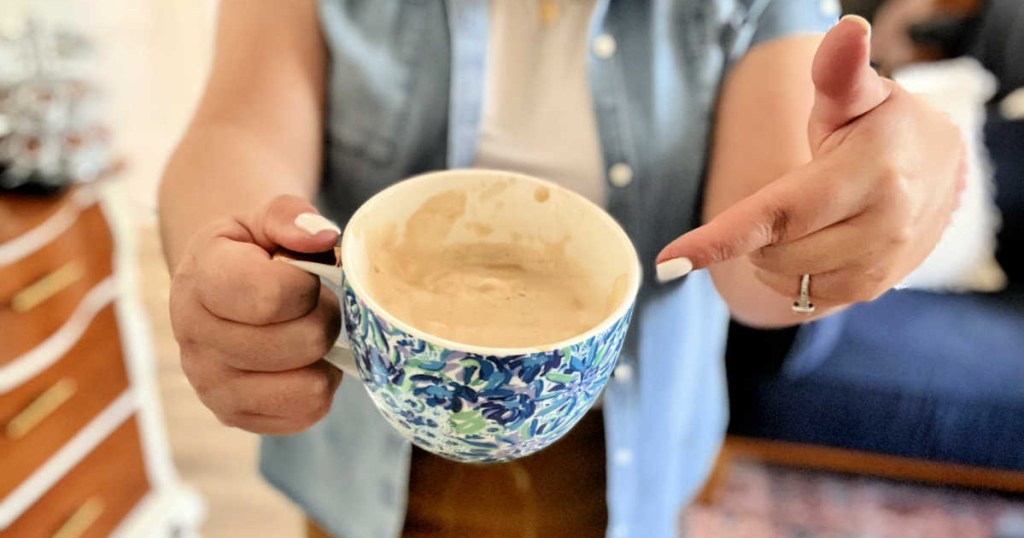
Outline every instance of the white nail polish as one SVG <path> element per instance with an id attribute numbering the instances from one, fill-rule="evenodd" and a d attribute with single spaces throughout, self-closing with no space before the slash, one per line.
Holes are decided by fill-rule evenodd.
<path id="1" fill-rule="evenodd" d="M 681 278 L 693 270 L 693 264 L 688 258 L 680 257 L 681 258 L 670 259 L 656 265 L 657 280 L 661 283 L 666 283 Z"/>
<path id="2" fill-rule="evenodd" d="M 857 15 L 849 14 L 842 17 L 840 21 L 850 20 L 856 23 L 862 27 L 867 35 L 871 37 L 872 27 L 869 21 L 862 17 Z"/>
<path id="3" fill-rule="evenodd" d="M 314 213 L 302 213 L 295 218 L 294 224 L 299 228 L 311 235 L 316 235 L 322 231 L 329 230 L 339 234 L 341 233 L 340 228 L 329 220 L 322 216 Z"/>

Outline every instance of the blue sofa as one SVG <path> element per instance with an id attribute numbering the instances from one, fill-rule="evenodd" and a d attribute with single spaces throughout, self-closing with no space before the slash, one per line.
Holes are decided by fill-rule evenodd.
<path id="1" fill-rule="evenodd" d="M 731 328 L 727 363 L 731 405 L 730 435 L 746 439 L 763 439 L 855 451 L 862 454 L 892 456 L 992 470 L 1024 472 L 1024 226 L 1024 122 L 990 121 L 986 127 L 987 143 L 997 166 L 998 204 L 1005 220 L 999 239 L 999 258 L 1012 283 L 1005 291 L 994 294 L 950 294 L 894 290 L 873 303 L 858 305 L 843 313 L 795 330 L 759 331 L 734 324 Z M 1008 489 L 1024 489 L 1024 473 L 1014 480 Z"/>

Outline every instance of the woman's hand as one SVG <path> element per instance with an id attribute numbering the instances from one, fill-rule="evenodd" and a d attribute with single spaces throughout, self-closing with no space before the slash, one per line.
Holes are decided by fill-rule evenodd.
<path id="1" fill-rule="evenodd" d="M 790 301 L 799 295 L 800 275 L 812 274 L 812 297 L 820 311 L 877 298 L 917 267 L 935 247 L 956 206 L 963 181 L 963 149 L 959 132 L 946 117 L 869 68 L 869 28 L 863 19 L 845 18 L 827 34 L 819 46 L 813 65 L 815 100 L 808 127 L 812 161 L 772 182 L 721 213 L 705 225 L 686 234 L 669 244 L 657 258 L 660 279 L 676 278 L 691 268 L 699 269 L 746 255 L 758 280 Z"/>
<path id="2" fill-rule="evenodd" d="M 280 248 L 307 253 L 327 251 L 337 242 L 338 229 L 318 215 L 308 202 L 293 196 L 280 196 L 251 216 L 219 221 L 192 236 L 172 277 L 170 309 L 174 334 L 180 346 L 182 369 L 203 403 L 224 423 L 256 433 L 291 434 L 310 427 L 328 412 L 342 373 L 321 359 L 332 346 L 340 331 L 339 299 L 314 276 L 271 258 L 271 253 Z"/>

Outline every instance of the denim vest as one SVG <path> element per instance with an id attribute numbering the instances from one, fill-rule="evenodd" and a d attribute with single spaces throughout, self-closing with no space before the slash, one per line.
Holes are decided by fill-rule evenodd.
<path id="1" fill-rule="evenodd" d="M 646 271 L 631 330 L 614 375 L 604 393 L 607 450 L 609 537 L 673 537 L 678 509 L 690 499 L 710 471 L 724 434 L 727 416 L 722 362 L 728 315 L 706 272 L 696 272 L 682 282 L 658 286 L 653 275 L 653 259 L 663 245 L 697 225 L 715 103 L 727 69 L 754 44 L 786 35 L 826 31 L 835 21 L 839 3 L 833 0 L 598 0 L 589 26 L 594 46 L 587 63 L 605 169 L 618 168 L 618 186 L 608 182 L 606 208 L 622 225 L 636 245 Z M 471 166 L 482 114 L 488 21 L 487 0 L 319 0 L 322 30 L 330 55 L 324 165 L 319 207 L 342 225 L 359 205 L 387 185 L 424 171 Z M 263 437 L 261 469 L 267 479 L 331 532 L 345 538 L 394 538 L 403 526 L 410 446 L 383 421 L 356 379 L 343 380 L 329 416 L 306 432 L 288 437 Z M 621 181 L 623 166 L 631 173 L 631 181 Z"/>

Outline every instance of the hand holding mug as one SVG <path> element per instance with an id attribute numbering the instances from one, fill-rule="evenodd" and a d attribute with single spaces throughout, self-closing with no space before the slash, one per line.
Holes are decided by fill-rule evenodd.
<path id="1" fill-rule="evenodd" d="M 262 434 L 291 434 L 307 428 L 327 414 L 342 373 L 320 359 L 332 348 L 340 329 L 338 297 L 310 274 L 273 260 L 272 253 L 281 249 L 306 253 L 328 251 L 337 241 L 339 230 L 320 216 L 308 202 L 292 196 L 280 196 L 255 214 L 218 221 L 194 235 L 172 277 L 170 308 L 173 331 L 180 346 L 182 369 L 204 404 L 225 424 Z"/>
<path id="2" fill-rule="evenodd" d="M 406 438 L 429 451 L 457 461 L 492 462 L 524 457 L 553 443 L 574 426 L 593 405 L 616 364 L 642 277 L 637 254 L 627 235 L 609 215 L 577 194 L 537 178 L 499 171 L 463 170 L 430 173 L 395 184 L 363 204 L 349 220 L 342 240 L 340 265 L 310 263 L 300 255 L 333 250 L 338 229 L 315 214 L 306 201 L 282 196 L 253 216 L 219 223 L 194 237 L 173 279 L 171 308 L 175 334 L 181 344 L 183 369 L 204 403 L 225 423 L 258 433 L 291 434 L 311 426 L 326 414 L 344 370 L 360 380 L 383 417 Z M 549 301 L 518 303 L 522 310 L 515 323 L 504 325 L 505 301 L 477 303 L 475 297 L 501 282 L 478 281 L 461 291 L 481 329 L 513 332 L 515 345 L 472 340 L 472 332 L 458 332 L 469 340 L 435 332 L 396 314 L 395 302 L 384 308 L 385 293 L 401 280 L 373 283 L 387 273 L 382 249 L 396 230 L 406 240 L 437 226 L 413 252 L 417 266 L 447 268 L 438 276 L 441 281 L 462 269 L 463 259 L 502 271 L 522 261 L 513 257 L 518 248 L 539 254 L 543 271 L 534 276 L 571 286 L 586 283 L 567 309 L 551 311 Z M 443 285 L 442 296 L 418 304 L 411 313 L 456 303 Z M 567 330 L 554 338 L 532 336 L 567 320 Z M 456 253 L 482 246 L 486 254 L 475 262 Z M 343 303 L 316 277 L 298 268 L 315 273 L 339 287 Z M 337 346 L 340 318 L 344 318 L 344 337 Z"/>

